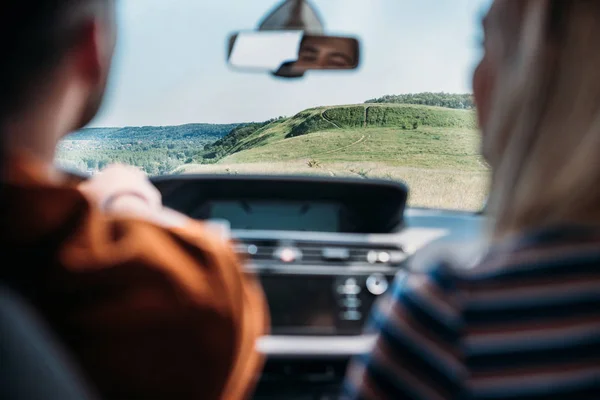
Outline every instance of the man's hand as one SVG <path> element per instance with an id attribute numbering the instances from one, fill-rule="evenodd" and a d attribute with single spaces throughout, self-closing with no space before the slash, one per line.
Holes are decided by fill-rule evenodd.
<path id="1" fill-rule="evenodd" d="M 80 185 L 79 189 L 88 199 L 105 213 L 135 217 L 152 218 L 163 212 L 161 193 L 156 189 L 142 171 L 134 167 L 117 164 L 110 166 L 95 176 Z"/>
<path id="2" fill-rule="evenodd" d="M 80 184 L 79 189 L 90 201 L 106 214 L 120 217 L 141 219 L 166 228 L 181 228 L 191 223 L 190 219 L 185 215 L 171 209 L 163 207 L 161 195 L 143 172 L 134 167 L 117 164 L 109 167 L 90 179 Z M 209 225 L 207 229 L 225 240 L 229 240 L 229 229 L 220 226 L 216 227 Z"/>

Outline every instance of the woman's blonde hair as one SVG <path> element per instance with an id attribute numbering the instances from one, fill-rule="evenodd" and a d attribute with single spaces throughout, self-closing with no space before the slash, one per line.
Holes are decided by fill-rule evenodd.
<path id="1" fill-rule="evenodd" d="M 566 223 L 600 223 L 600 0 L 497 0 L 497 18 L 502 46 L 490 116 L 485 128 L 484 151 L 494 169 L 489 207 L 495 218 L 495 236 L 501 236 L 543 226 Z"/>

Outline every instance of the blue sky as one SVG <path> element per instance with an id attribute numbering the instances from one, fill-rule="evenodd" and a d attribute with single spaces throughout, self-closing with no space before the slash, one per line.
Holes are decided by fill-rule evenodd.
<path id="1" fill-rule="evenodd" d="M 477 43 L 480 36 L 479 19 L 491 0 L 313 0 L 324 20 L 328 33 L 349 34 L 361 38 L 363 54 L 361 69 L 353 72 L 313 72 L 302 80 L 283 80 L 259 73 L 243 73 L 230 69 L 226 63 L 226 41 L 230 32 L 253 29 L 271 7 L 278 4 L 280 0 L 120 0 L 119 5 L 119 39 L 105 105 L 91 126 L 173 125 L 198 122 L 221 123 L 259 121 L 282 115 L 291 115 L 313 106 L 357 103 L 384 95 L 426 91 L 471 92 L 471 72 L 481 54 Z"/>

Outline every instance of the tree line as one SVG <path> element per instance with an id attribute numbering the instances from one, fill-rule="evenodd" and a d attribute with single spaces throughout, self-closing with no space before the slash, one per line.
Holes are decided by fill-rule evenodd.
<path id="1" fill-rule="evenodd" d="M 475 108 L 475 106 L 472 94 L 458 94 L 439 92 L 440 93 L 425 92 L 423 93 L 393 95 L 388 95 L 378 98 L 368 100 L 364 103 L 384 103 L 407 104 L 435 106 L 456 109 L 463 109 L 470 110 Z"/>

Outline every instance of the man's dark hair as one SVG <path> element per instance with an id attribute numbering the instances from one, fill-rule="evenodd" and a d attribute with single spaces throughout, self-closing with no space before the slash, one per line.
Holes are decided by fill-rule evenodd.
<path id="1" fill-rule="evenodd" d="M 113 0 L 1 0 L 0 5 L 0 52 L 1 56 L 0 67 L 0 122 L 28 102 L 35 93 L 36 88 L 44 81 L 44 74 L 53 68 L 76 42 L 82 16 L 90 12 L 97 12 L 99 6 L 108 5 Z"/>

